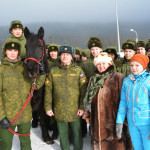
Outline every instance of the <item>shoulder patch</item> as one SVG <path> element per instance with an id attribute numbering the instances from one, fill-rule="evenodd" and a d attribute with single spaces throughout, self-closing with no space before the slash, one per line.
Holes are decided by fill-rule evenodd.
<path id="1" fill-rule="evenodd" d="M 81 73 L 80 78 L 82 78 L 86 75 L 82 74 Z"/>

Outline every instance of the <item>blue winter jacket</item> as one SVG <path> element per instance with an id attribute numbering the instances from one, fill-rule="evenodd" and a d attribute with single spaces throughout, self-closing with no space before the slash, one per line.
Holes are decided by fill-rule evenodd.
<path id="1" fill-rule="evenodd" d="M 116 123 L 124 124 L 123 123 L 126 116 L 127 115 L 128 124 L 133 125 L 150 125 L 150 73 L 149 73 L 145 71 L 143 73 L 139 75 L 135 75 L 131 74 L 127 77 L 124 79 L 122 87 L 121 96 L 121 100 L 119 106 Z"/>

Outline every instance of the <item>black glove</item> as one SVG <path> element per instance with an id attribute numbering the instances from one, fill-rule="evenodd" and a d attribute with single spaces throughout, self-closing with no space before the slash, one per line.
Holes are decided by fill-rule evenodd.
<path id="1" fill-rule="evenodd" d="M 39 63 L 39 73 L 42 75 L 44 75 L 45 71 L 45 68 L 43 62 L 41 63 Z"/>
<path id="2" fill-rule="evenodd" d="M 7 129 L 11 126 L 10 123 L 10 122 L 7 118 L 6 116 L 5 118 L 3 118 L 0 122 L 0 124 L 3 129 Z"/>
<path id="3" fill-rule="evenodd" d="M 116 135 L 120 140 L 122 132 L 123 124 L 117 123 L 116 126 Z"/>

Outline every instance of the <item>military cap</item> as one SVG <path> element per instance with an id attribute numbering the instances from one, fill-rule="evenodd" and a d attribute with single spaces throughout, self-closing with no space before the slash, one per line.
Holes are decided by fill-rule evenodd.
<path id="1" fill-rule="evenodd" d="M 104 52 L 109 53 L 107 54 L 112 53 L 115 55 L 115 59 L 117 59 L 118 55 L 117 54 L 117 48 L 115 47 L 109 47 L 105 49 Z"/>
<path id="2" fill-rule="evenodd" d="M 84 50 L 82 52 L 82 56 L 85 57 L 90 58 L 90 53 L 89 49 Z"/>
<path id="3" fill-rule="evenodd" d="M 81 48 L 77 47 L 75 47 L 75 54 L 80 55 L 82 55 L 81 50 Z"/>
<path id="4" fill-rule="evenodd" d="M 58 51 L 59 47 L 57 44 L 49 44 L 48 48 L 48 52 L 54 51 Z"/>
<path id="5" fill-rule="evenodd" d="M 123 51 L 124 50 L 127 49 L 131 49 L 135 51 L 136 51 L 137 47 L 135 43 L 130 41 L 129 42 L 125 42 L 122 46 Z"/>
<path id="6" fill-rule="evenodd" d="M 75 51 L 74 47 L 73 47 L 69 45 L 61 45 L 59 48 L 59 52 L 58 50 L 60 56 L 62 52 L 63 53 L 68 53 L 72 55 L 73 58 L 75 54 Z"/>
<path id="7" fill-rule="evenodd" d="M 145 48 L 146 47 L 146 43 L 143 41 L 138 41 L 137 43 L 137 47 L 144 47 Z"/>
<path id="8" fill-rule="evenodd" d="M 21 46 L 18 40 L 9 38 L 10 39 L 7 39 L 4 46 L 4 48 L 5 52 L 8 48 L 8 50 L 12 49 L 16 49 L 16 50 L 20 51 L 21 47 Z"/>
<path id="9" fill-rule="evenodd" d="M 93 47 L 97 47 L 102 48 L 103 44 L 102 45 L 102 40 L 96 37 L 91 37 L 88 42 L 88 48 L 91 49 Z"/>
<path id="10" fill-rule="evenodd" d="M 24 30 L 23 25 L 21 22 L 22 21 L 17 20 L 13 20 L 15 21 L 12 21 L 10 25 L 9 31 L 11 34 L 12 29 L 17 28 L 22 28 L 22 30 Z"/>

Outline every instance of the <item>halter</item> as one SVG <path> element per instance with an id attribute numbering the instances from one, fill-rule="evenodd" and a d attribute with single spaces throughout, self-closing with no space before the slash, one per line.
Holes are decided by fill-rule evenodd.
<path id="1" fill-rule="evenodd" d="M 24 60 L 27 60 L 25 61 L 31 60 L 35 61 L 38 65 L 38 73 L 39 71 L 39 66 L 41 61 L 43 60 L 44 56 L 44 44 L 42 40 L 39 39 L 37 40 L 43 44 L 43 47 L 42 56 L 40 60 L 38 60 L 32 57 L 30 57 Z"/>

